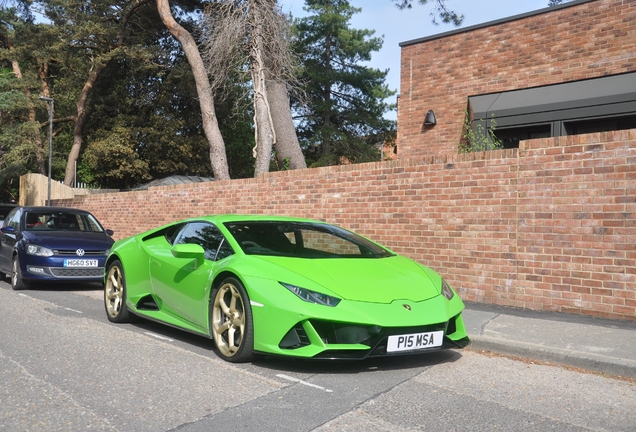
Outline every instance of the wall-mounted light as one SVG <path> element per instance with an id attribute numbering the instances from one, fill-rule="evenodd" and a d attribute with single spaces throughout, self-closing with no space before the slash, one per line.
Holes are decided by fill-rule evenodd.
<path id="1" fill-rule="evenodd" d="M 435 114 L 433 110 L 428 110 L 425 117 L 424 121 L 424 125 L 427 126 L 435 126 L 437 122 Z"/>

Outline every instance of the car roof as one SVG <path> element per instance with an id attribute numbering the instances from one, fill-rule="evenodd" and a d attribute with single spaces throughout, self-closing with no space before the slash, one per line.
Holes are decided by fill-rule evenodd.
<path id="1" fill-rule="evenodd" d="M 50 212 L 70 212 L 89 213 L 88 211 L 76 208 L 62 207 L 38 206 L 21 206 L 22 209 L 27 211 Z"/>

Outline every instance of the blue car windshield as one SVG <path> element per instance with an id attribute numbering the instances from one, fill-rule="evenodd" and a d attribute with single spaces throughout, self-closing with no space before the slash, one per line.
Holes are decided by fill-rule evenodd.
<path id="1" fill-rule="evenodd" d="M 224 224 L 241 247 L 244 253 L 250 255 L 259 255 L 307 258 L 381 258 L 393 256 L 391 252 L 359 235 L 334 225 L 307 222 L 264 221 L 248 221 L 244 222 L 233 222 Z"/>
<path id="2" fill-rule="evenodd" d="M 103 229 L 94 216 L 88 213 L 83 213 L 59 211 L 27 211 L 24 217 L 25 224 L 24 229 L 28 231 L 71 231 L 94 232 L 103 232 Z"/>

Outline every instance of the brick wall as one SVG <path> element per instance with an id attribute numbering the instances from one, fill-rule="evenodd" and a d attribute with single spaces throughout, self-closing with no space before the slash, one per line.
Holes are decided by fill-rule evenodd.
<path id="1" fill-rule="evenodd" d="M 398 113 L 398 153 L 400 158 L 452 153 L 456 153 L 469 96 L 521 89 L 636 71 L 636 2 L 632 0 L 597 0 L 559 9 L 538 15 L 403 46 L 401 52 L 401 83 Z M 437 125 L 431 129 L 423 127 L 424 116 L 429 109 L 433 109 L 437 117 Z"/>
<path id="2" fill-rule="evenodd" d="M 147 191 L 96 194 L 69 200 L 58 200 L 54 204 L 84 208 L 94 213 L 107 228 L 115 229 L 115 238 L 122 238 L 178 219 L 212 213 L 277 214 L 324 219 L 354 230 L 439 271 L 458 291 L 465 300 L 571 313 L 636 320 L 636 130 L 522 141 L 519 148 L 472 154 L 435 156 L 374 163 L 269 173 L 256 178 L 151 188 Z"/>

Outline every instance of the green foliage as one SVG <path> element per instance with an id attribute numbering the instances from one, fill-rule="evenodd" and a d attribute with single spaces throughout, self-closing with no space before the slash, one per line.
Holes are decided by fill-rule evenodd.
<path id="1" fill-rule="evenodd" d="M 491 118 L 491 127 L 487 131 L 482 122 L 477 122 L 475 126 L 473 127 L 468 111 L 466 111 L 464 124 L 462 132 L 462 141 L 459 143 L 458 148 L 459 153 L 464 153 L 485 151 L 499 149 L 503 147 L 503 143 L 495 136 L 496 124 L 494 113 Z"/>
<path id="2" fill-rule="evenodd" d="M 147 162 L 140 159 L 138 154 L 134 150 L 135 133 L 129 129 L 116 127 L 112 132 L 103 137 L 92 140 L 85 151 L 83 160 L 86 165 L 91 167 L 94 178 L 102 187 L 111 188 L 129 188 L 152 178 L 149 173 L 149 167 Z"/>
<path id="3" fill-rule="evenodd" d="M 16 198 L 19 175 L 28 172 L 46 172 L 48 168 L 48 104 L 38 99 L 39 94 L 55 99 L 52 176 L 56 180 L 64 179 L 66 163 L 74 141 L 78 98 L 91 73 L 99 66 L 105 66 L 87 96 L 85 121 L 81 133 L 83 144 L 77 166 L 78 180 L 98 187 L 129 188 L 143 182 L 176 174 L 212 176 L 208 142 L 203 133 L 199 103 L 192 73 L 180 46 L 168 32 L 158 16 L 155 3 L 130 0 L 103 0 L 97 3 L 74 0 L 36 0 L 15 2 L 17 9 L 0 6 L 0 200 Z M 379 146 L 395 134 L 395 123 L 382 117 L 394 106 L 383 101 L 394 94 L 385 84 L 386 72 L 363 66 L 383 44 L 373 31 L 351 29 L 348 24 L 351 16 L 360 11 L 341 0 L 310 0 L 307 7 L 315 14 L 298 22 L 297 51 L 302 53 L 305 64 L 303 79 L 307 82 L 310 108 L 297 105 L 300 116 L 299 139 L 314 165 L 374 161 L 380 158 Z M 236 112 L 235 101 L 243 96 L 246 83 L 233 77 L 228 98 L 215 107 L 220 129 L 224 139 L 231 178 L 252 177 L 254 170 L 252 151 L 254 140 L 252 107 Z M 176 0 L 170 4 L 180 23 L 193 33 L 201 3 Z M 139 8 L 123 29 L 121 16 L 132 8 Z M 20 69 L 19 75 L 14 72 L 16 62 Z M 287 163 L 276 170 L 289 169 Z"/>
<path id="4" fill-rule="evenodd" d="M 419 0 L 420 4 L 424 5 L 430 2 L 433 3 L 433 9 L 430 14 L 433 24 L 438 25 L 437 18 L 441 18 L 442 22 L 448 24 L 452 24 L 459 27 L 463 21 L 464 17 L 463 15 L 458 15 L 454 10 L 449 10 L 446 6 L 446 0 Z M 399 9 L 410 9 L 414 0 L 392 0 Z"/>
<path id="5" fill-rule="evenodd" d="M 27 108 L 28 100 L 23 92 L 16 88 L 18 83 L 12 70 L 8 68 L 0 69 L 0 94 L 0 113 L 7 115 L 7 112 L 11 110 L 17 110 Z M 0 117 L 0 122 L 2 122 L 2 117 Z"/>
<path id="6" fill-rule="evenodd" d="M 19 199 L 19 177 L 27 173 L 27 171 L 23 165 L 19 163 L 13 163 L 15 164 L 4 165 L 0 170 L 0 202 L 5 203 L 17 203 Z"/>
<path id="7" fill-rule="evenodd" d="M 87 162 L 83 159 L 78 162 L 76 171 L 77 183 L 81 183 L 87 185 L 91 188 L 99 188 L 94 174 L 91 166 L 87 164 Z"/>
<path id="8" fill-rule="evenodd" d="M 308 106 L 296 105 L 296 112 L 299 122 L 297 131 L 308 165 L 313 166 L 374 161 L 380 159 L 380 147 L 387 139 L 395 128 L 395 122 L 385 119 L 383 114 L 395 108 L 384 100 L 395 94 L 385 83 L 387 72 L 367 67 L 361 63 L 370 60 L 373 52 L 382 48 L 382 38 L 372 37 L 375 31 L 353 29 L 348 26 L 352 16 L 361 10 L 351 6 L 347 0 L 307 0 L 305 9 L 311 15 L 295 21 L 296 49 L 305 64 L 302 78 L 307 84 L 306 93 L 309 101 Z"/>
<path id="9" fill-rule="evenodd" d="M 39 123 L 29 120 L 28 109 L 31 102 L 25 95 L 22 83 L 18 81 L 12 69 L 2 68 L 0 72 L 0 202 L 17 202 L 19 186 L 19 176 L 31 171 L 37 171 L 36 156 L 40 150 L 41 140 L 41 127 Z M 8 52 L 0 50 L 0 58 Z M 0 65 L 4 64 L 0 59 Z"/>
<path id="10" fill-rule="evenodd" d="M 53 0 L 31 2 L 28 7 L 38 8 L 50 23 L 37 23 L 11 15 L 11 34 L 15 48 L 10 52 L 2 46 L 3 12 L 0 8 L 0 104 L 12 106 L 9 114 L 0 106 L 0 122 L 7 121 L 0 129 L 0 144 L 6 144 L 6 154 L 16 155 L 15 159 L 23 159 L 25 171 L 38 171 L 33 153 L 26 157 L 30 143 L 48 144 L 48 114 L 46 103 L 36 100 L 45 87 L 55 102 L 55 115 L 52 170 L 54 179 L 64 179 L 66 162 L 73 143 L 78 97 L 88 77 L 97 64 L 106 65 L 87 97 L 85 122 L 82 130 L 83 146 L 76 169 L 78 180 L 95 186 L 129 188 L 143 181 L 178 174 L 212 176 L 208 142 L 202 131 L 201 117 L 193 75 L 180 46 L 168 32 L 158 16 L 154 2 L 141 2 L 126 0 L 107 0 L 89 3 L 79 1 Z M 252 159 L 242 157 L 250 153 L 251 121 L 229 119 L 229 110 L 221 107 L 217 113 L 222 134 L 230 136 L 228 150 L 240 176 L 243 164 L 249 165 Z M 175 15 L 183 26 L 192 31 L 194 24 L 192 12 L 201 7 L 198 2 L 171 2 Z M 34 107 L 39 127 L 39 140 L 26 141 L 26 133 L 16 134 L 15 129 L 28 118 L 28 107 Z M 128 26 L 122 34 L 119 16 L 136 6 L 142 9 L 131 17 Z M 17 80 L 11 68 L 13 59 L 18 59 L 24 79 Z M 116 156 L 128 162 L 116 167 L 107 152 L 111 145 Z M 126 44 L 113 50 L 122 35 Z M 9 87 L 3 88 L 2 82 L 10 82 Z"/>
<path id="11" fill-rule="evenodd" d="M 253 105 L 249 104 L 242 110 L 236 110 L 237 100 L 243 97 L 243 88 L 244 84 L 240 81 L 235 81 L 232 87 L 222 102 L 216 104 L 216 112 L 219 123 L 219 127 L 224 140 L 229 171 L 231 178 L 250 178 L 254 176 L 255 160 L 252 153 L 255 141 L 253 123 Z"/>

